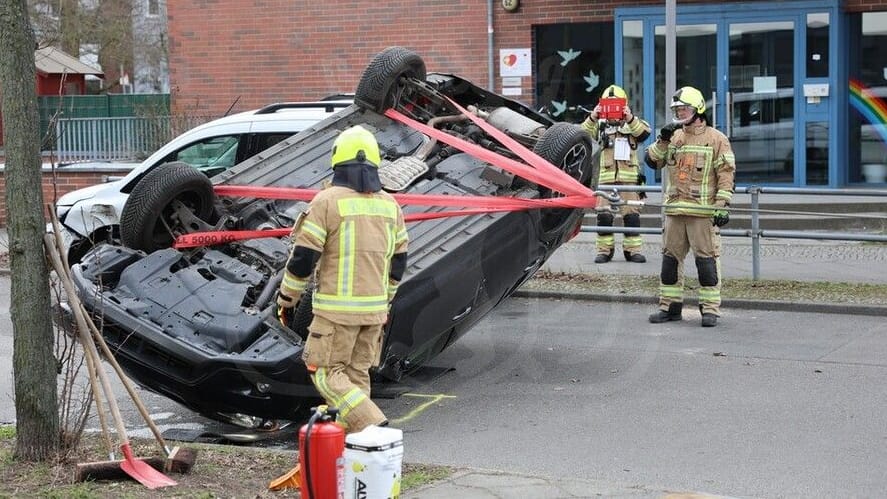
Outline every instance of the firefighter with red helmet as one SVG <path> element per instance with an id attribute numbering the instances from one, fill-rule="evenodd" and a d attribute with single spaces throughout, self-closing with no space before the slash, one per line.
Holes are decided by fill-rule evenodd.
<path id="1" fill-rule="evenodd" d="M 581 126 L 601 145 L 598 186 L 605 190 L 608 186 L 631 185 L 644 185 L 644 180 L 638 160 L 637 147 L 651 134 L 651 127 L 646 121 L 633 114 L 627 103 L 627 93 L 618 85 L 609 85 L 602 93 L 601 100 Z M 623 254 L 626 260 L 630 262 L 643 263 L 647 260 L 641 252 L 643 240 L 640 233 L 624 234 L 622 242 Z M 613 258 L 615 247 L 615 237 L 613 233 L 599 232 L 596 239 L 597 253 L 594 263 L 607 263 Z M 624 227 L 640 228 L 640 208 L 636 206 L 621 205 L 620 212 Z M 599 197 L 597 224 L 604 227 L 614 226 L 614 215 L 607 200 Z M 637 200 L 642 197 L 636 192 L 620 192 L 623 200 Z M 611 102 L 615 103 L 615 112 L 609 109 Z"/>
<path id="2" fill-rule="evenodd" d="M 278 293 L 278 308 L 283 322 L 297 306 L 310 276 L 314 273 L 316 285 L 312 301 L 314 317 L 310 325 L 302 356 L 314 385 L 329 405 L 339 410 L 339 420 L 349 433 L 361 431 L 367 426 L 387 424 L 386 416 L 370 398 L 369 369 L 380 362 L 383 326 L 387 320 L 389 307 L 406 267 L 408 237 L 401 208 L 389 193 L 383 192 L 378 172 L 381 156 L 377 141 L 370 131 L 358 125 L 342 131 L 334 142 L 331 159 L 334 175 L 330 186 L 317 194 L 293 231 L 294 243 Z"/>
<path id="3" fill-rule="evenodd" d="M 734 191 L 735 159 L 729 139 L 723 134 L 707 124 L 705 99 L 698 89 L 687 86 L 679 89 L 673 96 L 671 107 L 674 117 L 672 123 L 662 128 L 656 141 L 647 148 L 645 161 L 653 168 L 668 168 L 667 190 L 663 197 L 665 205 L 665 219 L 663 229 L 663 255 L 660 279 L 659 310 L 648 318 L 651 323 L 660 323 L 682 319 L 683 294 L 683 262 L 689 250 L 693 252 L 699 280 L 699 305 L 703 327 L 715 326 L 720 315 L 720 228 L 729 222 L 727 209 Z"/>

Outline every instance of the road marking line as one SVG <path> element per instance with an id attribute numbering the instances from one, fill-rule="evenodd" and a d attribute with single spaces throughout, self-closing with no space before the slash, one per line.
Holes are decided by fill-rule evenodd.
<path id="1" fill-rule="evenodd" d="M 403 416 L 392 421 L 395 424 L 400 424 L 414 418 L 426 409 L 437 403 L 443 399 L 449 398 L 454 399 L 458 397 L 454 396 L 441 394 L 434 395 L 405 393 L 401 395 L 407 397 L 426 398 L 431 400 L 424 402 Z"/>

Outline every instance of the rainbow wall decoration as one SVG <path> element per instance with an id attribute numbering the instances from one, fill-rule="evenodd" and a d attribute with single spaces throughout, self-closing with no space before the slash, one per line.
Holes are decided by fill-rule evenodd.
<path id="1" fill-rule="evenodd" d="M 884 143 L 887 148 L 887 105 L 883 100 L 872 94 L 869 88 L 856 79 L 850 79 L 850 105 L 862 114 L 864 118 L 872 124 L 874 129 Z"/>

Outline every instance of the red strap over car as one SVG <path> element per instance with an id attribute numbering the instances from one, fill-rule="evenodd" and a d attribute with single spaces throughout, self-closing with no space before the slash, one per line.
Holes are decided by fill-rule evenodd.
<path id="1" fill-rule="evenodd" d="M 405 221 L 411 222 L 449 217 L 546 208 L 594 208 L 596 201 L 595 193 L 567 174 L 480 118 L 473 115 L 453 101 L 449 100 L 455 107 L 480 127 L 531 166 L 519 162 L 414 120 L 393 109 L 387 109 L 385 115 L 408 126 L 479 159 L 567 196 L 544 199 L 530 199 L 505 197 L 416 194 L 394 193 L 393 197 L 402 205 L 457 207 L 468 209 L 406 214 Z M 227 243 L 234 241 L 265 237 L 284 237 L 290 233 L 290 227 L 280 229 L 240 231 L 214 231 L 193 233 L 179 236 L 173 245 L 177 249 Z M 218 185 L 214 187 L 216 195 L 309 201 L 317 194 L 317 189 L 277 187 Z"/>

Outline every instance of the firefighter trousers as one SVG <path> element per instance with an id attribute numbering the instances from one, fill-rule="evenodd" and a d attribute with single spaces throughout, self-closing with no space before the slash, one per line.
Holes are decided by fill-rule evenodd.
<path id="1" fill-rule="evenodd" d="M 699 291 L 699 302 L 702 313 L 711 313 L 720 317 L 720 289 L 721 285 L 720 256 L 720 230 L 712 224 L 711 218 L 679 215 L 666 215 L 663 230 L 663 254 L 660 283 L 659 309 L 668 312 L 671 304 L 682 303 L 684 287 L 683 262 L 690 249 L 694 254 L 700 286 Z"/>
<path id="2" fill-rule="evenodd" d="M 624 205 L 619 208 L 624 227 L 640 227 L 640 207 Z M 596 246 L 598 254 L 612 254 L 616 243 L 614 233 L 599 232 L 596 239 Z M 632 234 L 623 234 L 622 245 L 624 251 L 629 254 L 641 253 L 643 241 L 641 234 L 636 233 Z M 597 211 L 597 225 L 602 226 L 613 226 L 615 217 L 613 213 L 606 211 Z M 624 201 L 639 200 L 639 192 L 619 192 Z M 597 208 L 602 209 L 609 208 L 610 204 L 605 198 L 599 196 Z M 599 189 L 606 190 L 612 185 L 600 185 Z"/>
<path id="3" fill-rule="evenodd" d="M 369 369 L 378 363 L 381 348 L 382 324 L 366 325 L 347 325 L 339 324 L 319 316 L 315 316 L 309 328 L 309 335 L 303 351 L 303 357 L 314 385 L 330 407 L 339 409 L 339 421 L 345 426 L 347 433 L 358 432 L 370 425 L 383 423 L 387 418 L 370 398 L 370 382 Z"/>

